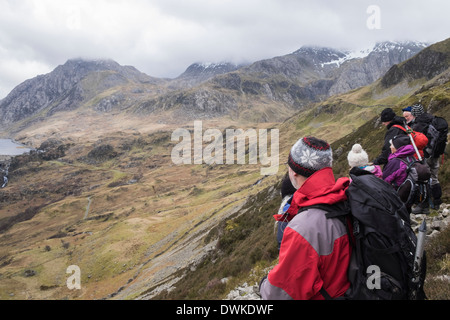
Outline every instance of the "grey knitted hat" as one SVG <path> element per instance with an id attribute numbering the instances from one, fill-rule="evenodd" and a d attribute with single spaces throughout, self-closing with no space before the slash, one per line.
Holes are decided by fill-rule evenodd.
<path id="1" fill-rule="evenodd" d="M 415 117 L 417 117 L 425 113 L 423 106 L 420 104 L 416 104 L 411 107 L 411 114 Z"/>
<path id="2" fill-rule="evenodd" d="M 294 172 L 305 177 L 309 177 L 316 172 L 327 167 L 331 167 L 333 159 L 331 146 L 325 141 L 312 137 L 304 137 L 296 142 L 291 149 L 288 160 L 288 164 Z"/>

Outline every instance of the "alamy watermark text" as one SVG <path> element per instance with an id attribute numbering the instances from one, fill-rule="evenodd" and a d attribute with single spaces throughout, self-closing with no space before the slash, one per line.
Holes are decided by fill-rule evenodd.
<path id="1" fill-rule="evenodd" d="M 208 129 L 203 132 L 203 125 L 202 121 L 194 121 L 193 137 L 189 130 L 183 128 L 179 128 L 172 132 L 171 140 L 179 143 L 172 149 L 171 156 L 172 162 L 177 165 L 196 164 L 206 164 L 210 165 L 219 164 L 236 164 L 243 165 L 247 164 L 254 165 L 258 164 L 258 159 L 261 166 L 260 171 L 262 175 L 273 175 L 278 172 L 279 160 L 279 129 L 270 129 L 270 144 L 269 141 L 269 134 L 267 129 L 249 129 L 245 130 L 241 129 L 226 129 L 224 133 L 217 129 Z M 270 156 L 269 153 L 269 143 L 270 145 Z M 246 143 L 248 140 L 248 148 Z M 206 147 L 203 143 L 207 143 Z"/>

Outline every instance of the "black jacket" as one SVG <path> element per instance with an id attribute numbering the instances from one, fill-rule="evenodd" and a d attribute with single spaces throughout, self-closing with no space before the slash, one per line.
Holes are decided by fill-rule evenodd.
<path id="1" fill-rule="evenodd" d="M 392 126 L 396 125 L 400 125 L 404 127 L 405 118 L 399 116 L 395 116 L 393 120 L 388 124 L 386 133 L 384 139 L 384 144 L 382 148 L 381 154 L 373 161 L 373 164 L 378 165 L 382 165 L 387 164 L 388 160 L 388 158 L 391 152 L 390 147 L 390 140 L 394 138 L 395 136 L 400 135 L 406 135 L 405 131 L 401 129 Z"/>

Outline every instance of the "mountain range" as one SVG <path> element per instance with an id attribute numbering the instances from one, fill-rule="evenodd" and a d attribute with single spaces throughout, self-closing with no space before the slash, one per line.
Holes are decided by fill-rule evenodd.
<path id="1" fill-rule="evenodd" d="M 246 65 L 237 65 L 230 63 L 195 63 L 188 67 L 185 72 L 175 79 L 163 79 L 151 77 L 130 66 L 122 66 L 111 60 L 92 60 L 72 59 L 57 67 L 54 71 L 28 80 L 17 86 L 7 97 L 0 101 L 0 124 L 15 132 L 39 121 L 49 121 L 56 112 L 71 111 L 83 108 L 102 113 L 125 112 L 139 116 L 163 113 L 166 119 L 179 120 L 224 117 L 263 122 L 271 120 L 283 120 L 312 102 L 320 101 L 330 96 L 348 91 L 374 82 L 392 66 L 406 60 L 425 48 L 426 44 L 415 42 L 382 42 L 371 48 L 355 52 L 322 47 L 303 47 L 293 53 L 256 62 Z"/>

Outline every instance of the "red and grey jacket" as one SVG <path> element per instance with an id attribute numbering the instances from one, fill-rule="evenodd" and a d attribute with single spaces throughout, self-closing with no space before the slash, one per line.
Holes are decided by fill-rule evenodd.
<path id="1" fill-rule="evenodd" d="M 348 178 L 340 178 L 336 182 L 331 168 L 325 168 L 312 175 L 294 195 L 288 214 L 290 221 L 284 232 L 283 239 L 281 244 L 278 264 L 269 272 L 268 277 L 263 280 L 260 285 L 260 292 L 263 298 L 268 300 L 287 299 L 306 300 L 324 299 L 320 291 L 323 287 L 332 298 L 341 296 L 346 292 L 350 285 L 347 278 L 347 271 L 351 254 L 351 249 L 346 228 L 338 219 L 327 219 L 323 210 L 315 208 L 311 208 L 296 214 L 301 207 L 306 207 L 316 204 L 332 204 L 347 200 L 345 192 L 350 182 Z"/>

